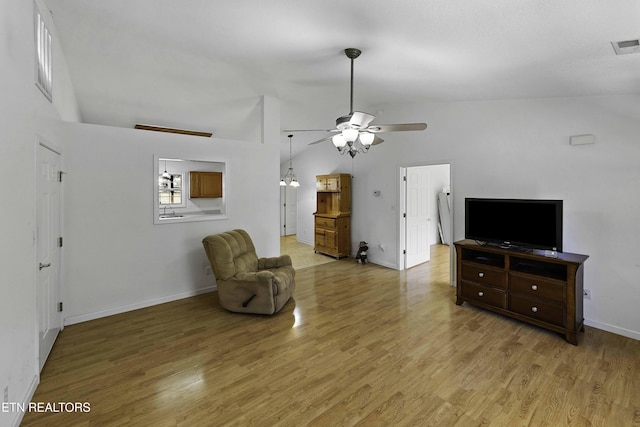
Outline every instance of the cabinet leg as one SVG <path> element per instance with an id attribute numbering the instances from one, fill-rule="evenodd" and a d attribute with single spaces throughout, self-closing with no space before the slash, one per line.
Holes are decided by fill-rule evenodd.
<path id="1" fill-rule="evenodd" d="M 455 304 L 457 305 L 461 305 L 463 304 L 463 300 L 462 297 L 457 295 L 456 297 L 456 301 Z"/>
<path id="2" fill-rule="evenodd" d="M 577 346 L 578 344 L 577 333 L 575 332 L 567 332 L 565 336 L 566 341 L 572 344 Z"/>

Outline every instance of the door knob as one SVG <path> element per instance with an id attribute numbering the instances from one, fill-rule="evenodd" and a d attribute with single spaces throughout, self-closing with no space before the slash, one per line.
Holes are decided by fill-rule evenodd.
<path id="1" fill-rule="evenodd" d="M 51 263 L 44 264 L 40 263 L 39 264 L 39 270 L 43 270 L 41 269 L 49 267 L 51 266 Z"/>

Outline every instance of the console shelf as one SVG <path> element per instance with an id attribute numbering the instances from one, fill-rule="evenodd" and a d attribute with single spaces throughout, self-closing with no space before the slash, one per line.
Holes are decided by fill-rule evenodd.
<path id="1" fill-rule="evenodd" d="M 570 344 L 578 345 L 577 332 L 584 330 L 583 321 L 583 264 L 589 256 L 569 253 L 558 253 L 556 258 L 545 257 L 542 251 L 533 251 L 525 253 L 494 247 L 482 246 L 471 240 L 455 241 L 457 260 L 457 281 L 456 304 L 461 305 L 466 302 L 538 326 L 561 333 Z"/>

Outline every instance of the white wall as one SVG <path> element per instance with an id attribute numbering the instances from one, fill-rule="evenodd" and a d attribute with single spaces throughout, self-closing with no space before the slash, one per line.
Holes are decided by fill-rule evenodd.
<path id="1" fill-rule="evenodd" d="M 279 148 L 276 133 L 266 144 L 205 138 L 83 124 L 63 124 L 64 134 L 67 140 L 65 158 L 66 173 L 64 186 L 65 196 L 65 323 L 69 324 L 212 290 L 214 276 L 205 276 L 205 268 L 208 264 L 201 242 L 206 235 L 238 228 L 246 229 L 254 241 L 259 256 L 279 256 L 278 164 Z M 153 225 L 153 218 L 154 154 L 161 157 L 224 162 L 226 166 L 225 189 L 227 219 L 208 221 Z"/>
<path id="2" fill-rule="evenodd" d="M 464 197 L 510 197 L 564 199 L 564 251 L 590 255 L 585 266 L 585 287 L 592 290 L 592 301 L 585 300 L 586 324 L 640 339 L 640 312 L 636 308 L 640 303 L 640 267 L 636 259 L 637 238 L 640 234 L 640 201 L 635 187 L 640 180 L 640 168 L 636 165 L 640 155 L 640 95 L 573 98 L 413 104 L 380 106 L 371 111 L 384 109 L 383 123 L 427 121 L 427 131 L 384 134 L 384 144 L 374 146 L 368 154 L 359 154 L 352 163 L 349 157 L 340 157 L 330 143 L 319 144 L 296 158 L 296 172 L 301 183 L 298 205 L 298 235 L 301 240 L 313 239 L 313 175 L 324 173 L 353 171 L 352 210 L 352 242 L 367 240 L 370 244 L 369 260 L 383 265 L 396 266 L 399 166 L 451 163 L 454 222 L 454 241 L 464 237 Z M 594 133 L 596 145 L 569 146 L 569 136 Z M 380 198 L 370 195 L 375 188 L 381 190 Z M 387 250 L 380 251 L 378 244 L 383 244 Z"/>
<path id="3" fill-rule="evenodd" d="M 16 200 L 4 198 L 0 210 L 0 234 L 2 241 L 0 248 L 0 379 L 0 396 L 8 386 L 9 402 L 23 402 L 31 397 L 38 380 L 38 335 L 36 319 L 36 274 L 37 270 L 36 249 L 36 136 L 40 135 L 53 144 L 59 142 L 52 125 L 63 117 L 67 120 L 77 120 L 79 116 L 74 93 L 50 16 L 43 13 L 53 35 L 53 103 L 49 102 L 35 86 L 33 2 L 20 0 L 3 0 L 0 4 L 0 115 L 0 167 L 5 177 L 10 177 L 11 194 Z M 0 412 L 0 425 L 15 425 L 22 416 L 18 412 Z"/>
<path id="4" fill-rule="evenodd" d="M 278 145 L 280 114 L 278 100 L 266 96 L 261 103 L 262 123 L 252 124 L 262 129 L 262 143 L 208 139 L 197 142 L 184 136 L 155 134 L 129 129 L 118 129 L 78 124 L 81 117 L 57 33 L 46 7 L 38 0 L 53 37 L 53 103 L 49 102 L 35 86 L 33 3 L 20 0 L 0 1 L 0 94 L 0 126 L 3 130 L 0 145 L 0 167 L 10 180 L 15 201 L 5 201 L 1 207 L 0 291 L 0 395 L 7 386 L 10 403 L 29 401 L 38 383 L 38 333 L 36 303 L 37 242 L 36 203 L 36 140 L 42 139 L 62 150 L 66 179 L 64 185 L 64 233 L 62 294 L 65 301 L 65 321 L 69 323 L 184 296 L 207 289 L 213 282 L 213 277 L 204 275 L 205 257 L 200 241 L 206 234 L 243 226 L 251 233 L 260 254 L 266 256 L 279 254 L 278 223 Z M 224 160 L 229 167 L 229 191 L 236 191 L 228 200 L 228 220 L 153 226 L 153 153 L 168 156 Z M 0 412 L 0 426 L 17 425 L 23 415 L 19 412 Z"/>

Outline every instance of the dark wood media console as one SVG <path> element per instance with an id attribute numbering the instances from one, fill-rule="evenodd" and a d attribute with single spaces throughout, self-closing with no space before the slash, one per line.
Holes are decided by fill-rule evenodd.
<path id="1" fill-rule="evenodd" d="M 489 246 L 482 246 L 471 240 L 455 241 L 457 264 L 457 279 L 456 304 L 461 305 L 466 302 L 535 325 L 563 334 L 567 342 L 578 345 L 577 331 L 584 331 L 583 318 L 583 264 L 589 256 L 570 253 L 558 253 L 556 258 L 544 256 L 544 252 L 536 250 L 525 252 Z"/>

